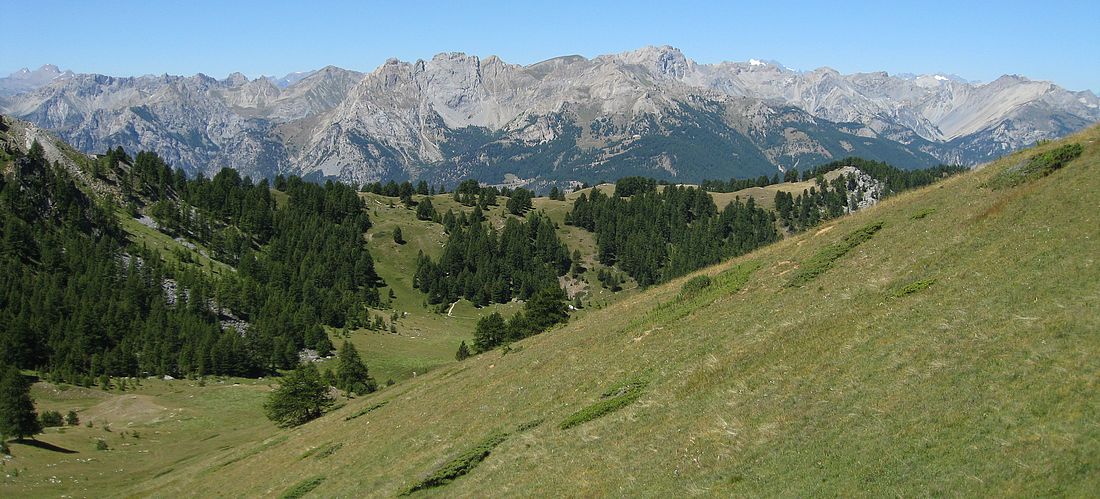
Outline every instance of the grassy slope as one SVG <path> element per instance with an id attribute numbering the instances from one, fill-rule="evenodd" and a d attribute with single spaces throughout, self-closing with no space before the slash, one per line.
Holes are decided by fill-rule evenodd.
<path id="1" fill-rule="evenodd" d="M 373 309 L 372 314 L 381 314 L 388 321 L 394 309 L 403 315 L 397 322 L 398 334 L 365 330 L 352 331 L 349 339 L 359 348 L 368 366 L 378 381 L 402 380 L 454 361 L 454 355 L 461 341 L 470 342 L 478 318 L 499 310 L 506 318 L 522 307 L 522 303 L 495 304 L 478 310 L 468 300 L 460 300 L 451 311 L 450 315 L 437 313 L 424 306 L 424 295 L 412 287 L 412 277 L 415 271 L 417 254 L 419 250 L 434 258 L 439 258 L 446 238 L 441 224 L 417 220 L 414 209 L 404 208 L 397 199 L 363 193 L 374 225 L 368 233 L 369 247 L 379 275 L 385 280 L 388 288 L 381 290 L 385 297 L 391 287 L 396 296 L 388 310 Z M 565 214 L 572 208 L 572 201 L 556 201 L 536 197 L 533 209 L 542 211 L 559 225 L 559 236 L 568 247 L 580 251 L 588 269 L 585 278 L 589 284 L 582 288 L 585 302 L 601 307 L 637 292 L 636 285 L 627 282 L 622 292 L 614 294 L 599 285 L 596 275 L 594 236 L 585 230 L 564 225 Z M 448 210 L 472 212 L 472 208 L 463 206 L 454 201 L 451 194 L 433 196 L 433 205 L 441 215 Z M 504 206 L 507 199 L 502 197 L 499 205 L 489 209 L 487 215 L 491 223 L 498 228 L 502 227 L 506 216 Z M 395 227 L 400 227 L 406 244 L 394 244 L 392 236 Z M 344 339 L 334 334 L 333 340 L 337 345 Z"/>
<path id="2" fill-rule="evenodd" d="M 774 209 L 774 200 L 776 193 L 781 191 L 790 193 L 796 196 L 802 194 L 802 192 L 816 186 L 816 182 L 812 179 L 807 181 L 785 182 L 764 187 L 753 187 L 727 193 L 710 192 L 711 196 L 720 211 L 737 197 L 744 201 L 752 197 L 757 206 L 767 209 Z M 581 192 L 588 193 L 595 188 L 607 195 L 612 195 L 614 191 L 614 184 L 601 184 L 592 188 L 581 190 L 571 194 L 568 198 L 571 203 Z M 827 173 L 823 176 L 828 182 L 842 174 L 838 169 Z"/>
<path id="3" fill-rule="evenodd" d="M 807 181 L 787 182 L 761 187 L 752 187 L 729 193 L 711 193 L 720 210 L 737 197 L 744 201 L 752 197 L 757 206 L 767 209 L 774 209 L 775 195 L 781 191 L 797 196 L 812 187 L 816 187 L 816 182 L 812 179 Z M 822 175 L 828 182 L 841 175 L 839 170 L 835 170 Z"/>
<path id="4" fill-rule="evenodd" d="M 205 387 L 199 387 L 194 380 L 142 380 L 142 386 L 124 392 L 72 387 L 61 389 L 47 383 L 37 383 L 31 391 L 39 410 L 78 411 L 80 426 L 48 429 L 36 439 L 47 446 L 38 447 L 10 442 L 14 458 L 3 462 L 0 472 L 0 497 L 87 497 L 102 496 L 204 459 L 227 461 L 238 453 L 246 452 L 275 431 L 275 427 L 262 416 L 261 405 L 274 380 L 208 379 Z M 95 450 L 96 439 L 103 439 L 111 450 Z"/>
<path id="5" fill-rule="evenodd" d="M 715 286 L 693 301 L 676 300 L 681 279 L 629 298 L 560 328 L 517 344 L 521 351 L 488 353 L 354 402 L 332 415 L 289 432 L 288 443 L 232 463 L 200 478 L 195 474 L 217 457 L 134 487 L 130 492 L 205 496 L 276 495 L 309 477 L 326 476 L 314 496 L 394 495 L 493 433 L 542 417 L 547 422 L 500 444 L 474 471 L 433 493 L 452 495 L 642 495 L 735 494 L 800 495 L 1087 494 L 1100 488 L 1100 433 L 1097 384 L 1100 373 L 1100 220 L 1100 128 L 1070 138 L 1086 144 L 1086 156 L 1053 175 L 1013 189 L 990 191 L 981 184 L 1023 155 L 1013 155 L 987 168 L 887 200 L 879 206 L 702 272 L 712 274 L 746 261 L 760 267 L 737 293 Z M 833 268 L 804 287 L 785 288 L 788 273 L 821 249 L 868 223 L 883 221 L 884 229 L 837 261 Z M 636 404 L 566 431 L 558 428 L 560 420 L 597 400 L 612 384 L 641 375 L 649 385 Z M 297 449 L 338 441 L 346 444 L 323 461 L 301 459 Z M 935 279 L 933 286 L 901 298 L 891 297 L 899 289 L 920 279 Z M 350 422 L 342 417 L 385 399 L 389 404 Z M 657 304 L 670 302 L 672 313 L 648 314 Z"/>

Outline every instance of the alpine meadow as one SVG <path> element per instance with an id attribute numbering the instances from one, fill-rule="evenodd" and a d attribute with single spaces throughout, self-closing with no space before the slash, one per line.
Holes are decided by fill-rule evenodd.
<path id="1" fill-rule="evenodd" d="M 51 19 L 50 36 L 13 25 L 0 59 L 11 64 L 50 64 L 0 77 L 0 497 L 756 497 L 839 496 L 1092 497 L 1100 481 L 1100 96 L 1008 72 L 1017 69 L 1076 85 L 1098 75 L 1087 65 L 1072 65 L 1050 43 L 1100 49 L 1073 6 L 1052 3 L 1064 30 L 1019 31 L 1010 51 L 990 25 L 1051 21 L 1046 11 L 1024 15 L 1008 6 L 984 14 L 967 5 L 927 5 L 950 23 L 916 27 L 914 6 L 798 5 L 781 21 L 772 8 L 697 0 L 666 14 L 635 4 L 409 6 L 330 1 L 314 6 L 209 5 L 13 5 L 12 18 Z M 828 57 L 842 68 L 796 69 L 774 60 L 730 61 L 762 41 L 791 64 Z M 446 52 L 416 60 L 444 46 L 478 51 L 500 45 L 500 57 Z M 841 26 L 857 26 L 878 42 L 858 48 Z M 643 35 L 684 44 L 624 49 Z M 104 40 L 101 26 L 116 14 L 120 39 Z M 195 71 L 199 67 L 241 69 L 220 80 Z"/>

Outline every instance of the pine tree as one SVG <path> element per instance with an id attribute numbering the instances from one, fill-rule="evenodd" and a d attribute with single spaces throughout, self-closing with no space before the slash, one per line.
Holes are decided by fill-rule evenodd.
<path id="1" fill-rule="evenodd" d="M 478 352 L 484 352 L 490 350 L 503 342 L 506 330 L 506 325 L 504 319 L 497 311 L 492 314 L 481 318 L 477 323 L 474 335 L 474 345 Z"/>
<path id="2" fill-rule="evenodd" d="M 395 227 L 393 234 L 393 241 L 398 244 L 404 244 L 405 242 L 403 238 L 402 232 L 400 227 Z"/>
<path id="3" fill-rule="evenodd" d="M 550 286 L 536 293 L 525 303 L 524 312 L 531 329 L 526 336 L 544 331 L 551 326 L 568 320 L 567 297 L 564 291 L 559 286 Z"/>
<path id="4" fill-rule="evenodd" d="M 357 350 L 349 341 L 345 341 L 337 354 L 337 365 L 335 373 L 336 387 L 350 393 L 359 395 L 373 392 L 378 388 L 374 380 L 369 374 L 367 366 L 363 363 Z"/>
<path id="5" fill-rule="evenodd" d="M 30 393 L 30 384 L 15 366 L 9 366 L 0 379 L 0 439 L 15 438 L 22 441 L 25 437 L 32 437 L 41 432 L 41 426 Z"/>
<path id="6" fill-rule="evenodd" d="M 464 341 L 462 341 L 456 353 L 456 360 L 461 361 L 465 360 L 466 358 L 470 357 L 471 354 L 468 347 Z"/>
<path id="7" fill-rule="evenodd" d="M 417 206 L 416 215 L 419 220 L 431 221 L 437 216 L 437 214 L 434 208 L 430 196 L 420 201 Z"/>
<path id="8" fill-rule="evenodd" d="M 284 427 L 296 426 L 321 416 L 334 402 L 321 378 L 320 374 L 316 366 L 310 362 L 300 366 L 285 377 L 279 387 L 271 393 L 264 405 L 265 413 L 269 419 Z"/>

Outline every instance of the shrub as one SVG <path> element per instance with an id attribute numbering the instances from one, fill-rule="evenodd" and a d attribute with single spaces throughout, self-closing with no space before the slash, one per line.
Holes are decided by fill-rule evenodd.
<path id="1" fill-rule="evenodd" d="M 109 447 L 106 441 L 102 439 L 96 439 L 95 449 L 99 451 L 105 451 L 109 450 Z"/>
<path id="2" fill-rule="evenodd" d="M 631 404 L 639 398 L 647 383 L 640 380 L 632 380 L 615 385 L 601 395 L 601 400 L 574 413 L 560 423 L 559 428 L 564 430 L 607 415 Z"/>
<path id="3" fill-rule="evenodd" d="M 938 211 L 934 208 L 926 208 L 917 212 L 910 216 L 910 220 L 919 220 L 924 218 Z"/>
<path id="4" fill-rule="evenodd" d="M 708 287 L 713 283 L 710 277 L 706 275 L 699 275 L 688 280 L 682 285 L 680 293 L 680 298 L 690 298 L 694 296 L 704 289 Z"/>
<path id="5" fill-rule="evenodd" d="M 317 459 L 323 459 L 332 455 L 342 447 L 344 443 L 329 443 L 325 445 L 311 449 L 301 456 L 301 460 L 311 456 Z"/>
<path id="6" fill-rule="evenodd" d="M 446 485 L 455 479 L 468 473 L 490 455 L 492 449 L 504 442 L 511 434 L 524 432 L 533 428 L 542 423 L 542 418 L 520 425 L 513 433 L 498 432 L 492 434 L 473 448 L 466 451 L 449 461 L 433 472 L 427 477 L 403 492 L 402 496 L 411 494 L 417 491 Z"/>
<path id="7" fill-rule="evenodd" d="M 297 499 L 303 497 L 321 484 L 325 480 L 325 476 L 317 476 L 302 481 L 289 489 L 279 496 L 282 499 Z"/>
<path id="8" fill-rule="evenodd" d="M 923 279 L 908 284 L 895 291 L 893 297 L 897 298 L 906 296 L 927 289 L 935 283 L 935 279 Z"/>
<path id="9" fill-rule="evenodd" d="M 1005 170 L 992 180 L 989 185 L 995 189 L 1011 187 L 1048 175 L 1061 168 L 1078 157 L 1083 153 L 1083 145 L 1076 143 L 1071 143 L 1031 157 L 1026 161 Z"/>
<path id="10" fill-rule="evenodd" d="M 407 495 L 420 490 L 442 486 L 461 476 L 466 474 L 488 457 L 493 449 L 507 438 L 508 434 L 504 433 L 495 433 L 481 442 L 473 448 L 466 451 L 448 462 L 421 481 L 408 489 L 401 495 Z"/>
<path id="11" fill-rule="evenodd" d="M 367 407 L 352 415 L 344 417 L 344 420 L 347 421 L 354 419 L 369 413 L 382 407 L 386 405 L 389 401 L 383 401 Z"/>
<path id="12" fill-rule="evenodd" d="M 824 248 L 813 256 L 802 265 L 787 284 L 788 287 L 800 287 L 832 268 L 834 262 L 843 256 L 852 249 L 868 240 L 883 227 L 883 222 L 877 222 L 863 227 L 847 235 L 840 241 Z"/>
<path id="13" fill-rule="evenodd" d="M 64 419 L 60 412 L 49 410 L 41 413 L 39 417 L 41 425 L 44 427 L 59 427 L 64 425 Z"/>

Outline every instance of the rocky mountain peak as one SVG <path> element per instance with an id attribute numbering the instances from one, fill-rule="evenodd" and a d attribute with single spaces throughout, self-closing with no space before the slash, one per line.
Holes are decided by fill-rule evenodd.
<path id="1" fill-rule="evenodd" d="M 1100 120 L 1100 101 L 1092 92 L 1070 92 L 1052 84 L 1009 75 L 983 86 L 946 75 L 892 76 L 884 72 L 847 74 L 825 67 L 807 72 L 794 71 L 767 59 L 700 65 L 672 46 L 652 46 L 598 57 L 562 56 L 522 67 L 498 59 L 451 51 L 410 63 L 391 58 L 367 74 L 327 65 L 319 70 L 250 81 L 238 72 L 219 82 L 205 75 L 116 78 L 100 75 L 56 77 L 26 92 L 25 76 L 0 78 L 0 89 L 23 88 L 0 100 L 0 111 L 53 130 L 84 151 L 99 151 L 122 144 L 127 150 L 154 149 L 174 165 L 209 174 L 230 165 L 256 178 L 282 173 L 317 173 L 356 182 L 394 178 L 424 178 L 451 183 L 469 175 L 493 182 L 506 173 L 542 181 L 592 179 L 641 174 L 679 180 L 765 174 L 856 154 L 915 167 L 938 162 L 977 163 L 1045 138 L 1058 137 Z"/>
<path id="2" fill-rule="evenodd" d="M 69 79 L 75 74 L 69 70 L 62 71 L 54 64 L 46 64 L 34 70 L 23 68 L 12 73 L 7 78 L 0 78 L 0 96 L 13 95 L 34 90 L 60 79 Z"/>
<path id="3" fill-rule="evenodd" d="M 649 46 L 633 51 L 621 53 L 613 57 L 624 64 L 638 65 L 644 67 L 655 75 L 672 79 L 679 79 L 683 78 L 694 69 L 695 63 L 687 58 L 679 49 L 666 45 L 661 46 Z"/>
<path id="4" fill-rule="evenodd" d="M 243 74 L 239 72 L 234 72 L 225 79 L 225 83 L 231 87 L 238 87 L 247 84 L 250 80 Z"/>

